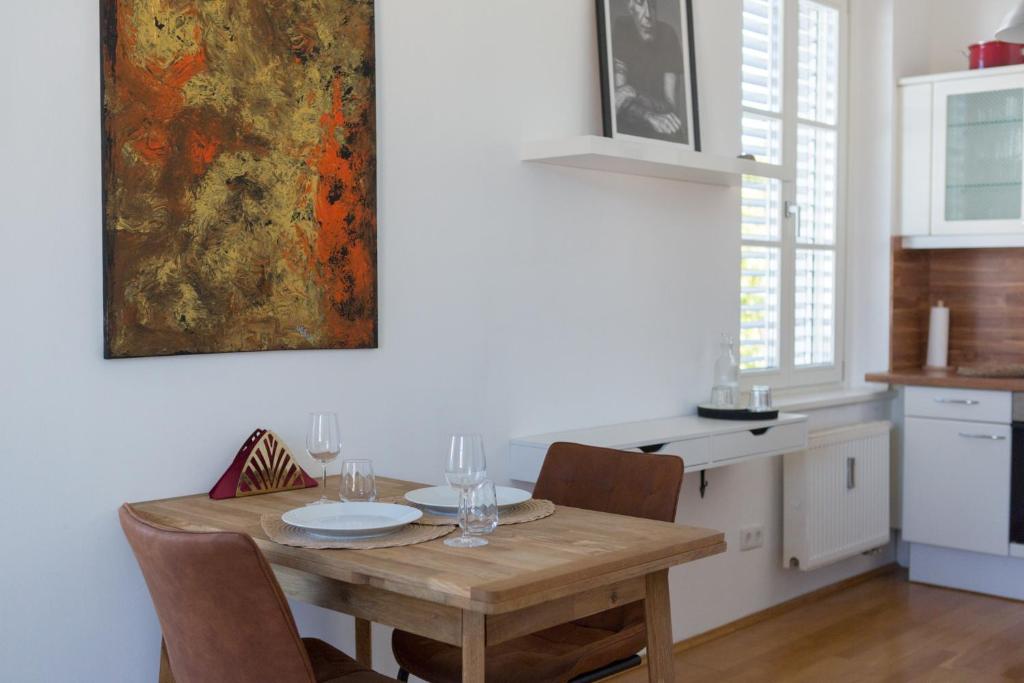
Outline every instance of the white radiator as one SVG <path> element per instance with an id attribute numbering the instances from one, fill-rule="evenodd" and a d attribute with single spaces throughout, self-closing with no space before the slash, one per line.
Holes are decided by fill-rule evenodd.
<path id="1" fill-rule="evenodd" d="M 890 436 L 892 424 L 881 421 L 810 433 L 807 450 L 784 455 L 783 566 L 811 570 L 888 544 L 890 539 Z"/>

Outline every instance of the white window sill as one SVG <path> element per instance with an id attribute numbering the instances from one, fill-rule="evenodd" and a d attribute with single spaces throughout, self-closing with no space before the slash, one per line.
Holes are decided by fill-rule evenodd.
<path id="1" fill-rule="evenodd" d="M 885 388 L 869 387 L 846 388 L 841 386 L 832 388 L 819 388 L 807 390 L 796 390 L 788 392 L 776 392 L 773 398 L 773 406 L 787 412 L 795 412 L 850 405 L 875 401 L 890 400 L 896 396 L 896 392 Z"/>

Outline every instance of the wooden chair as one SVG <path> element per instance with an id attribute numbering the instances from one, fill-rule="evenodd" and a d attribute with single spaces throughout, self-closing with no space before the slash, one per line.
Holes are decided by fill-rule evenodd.
<path id="1" fill-rule="evenodd" d="M 183 683 L 380 683 L 393 680 L 367 670 L 352 659 L 321 640 L 300 638 L 288 604 L 267 562 L 250 536 L 237 533 L 192 533 L 166 529 L 142 520 L 126 505 L 119 510 L 120 521 L 146 580 L 163 632 L 166 658 L 162 658 L 160 680 Z"/>
<path id="2" fill-rule="evenodd" d="M 596 681 L 641 663 L 637 653 L 646 646 L 645 604 L 639 601 L 488 648 L 486 658 L 487 680 L 497 683 L 585 683 Z M 648 455 L 566 443 L 556 443 L 550 447 L 534 490 L 534 498 L 551 500 L 559 505 L 665 521 L 674 522 L 684 470 L 683 460 L 675 456 Z M 391 647 L 400 666 L 399 680 L 407 681 L 410 673 L 431 683 L 461 683 L 461 652 L 459 648 L 406 632 L 395 630 Z"/>

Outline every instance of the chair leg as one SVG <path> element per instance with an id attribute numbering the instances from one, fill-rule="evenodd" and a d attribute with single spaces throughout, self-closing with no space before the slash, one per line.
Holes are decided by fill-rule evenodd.
<path id="1" fill-rule="evenodd" d="M 397 680 L 403 682 L 408 682 L 410 673 L 403 668 L 400 668 L 397 676 Z"/>

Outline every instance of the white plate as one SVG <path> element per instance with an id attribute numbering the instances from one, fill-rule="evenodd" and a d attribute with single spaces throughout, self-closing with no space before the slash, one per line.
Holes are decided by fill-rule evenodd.
<path id="1" fill-rule="evenodd" d="M 385 535 L 421 518 L 423 514 L 419 509 L 404 505 L 370 502 L 339 502 L 319 505 L 306 506 L 290 510 L 282 515 L 282 521 L 288 524 L 317 534 L 334 537 L 359 538 Z"/>
<path id="2" fill-rule="evenodd" d="M 438 486 L 418 489 L 410 491 L 405 494 L 405 499 L 414 504 L 435 511 L 451 514 L 457 513 L 459 494 L 456 489 L 446 486 Z M 509 487 L 497 486 L 496 491 L 499 509 L 508 508 L 522 503 L 531 499 L 532 495 L 526 491 Z"/>

